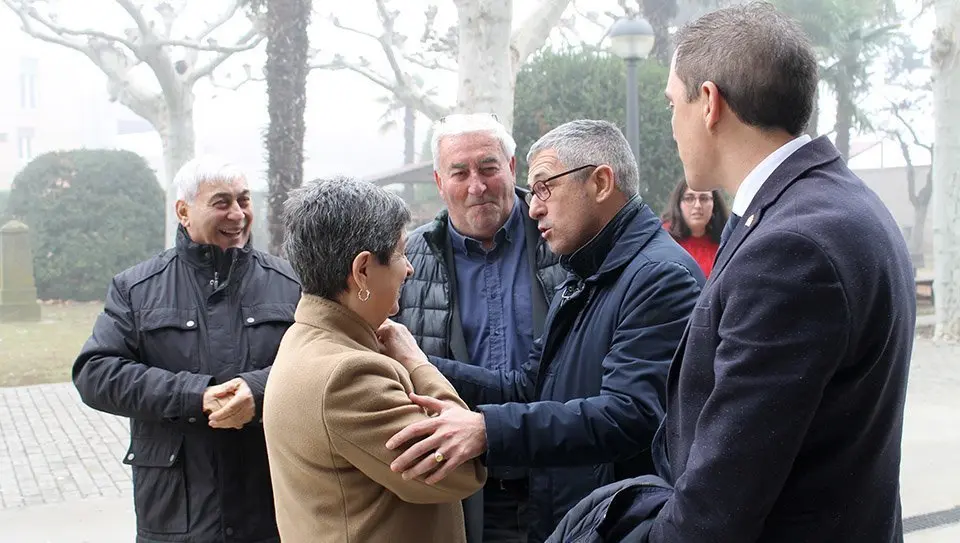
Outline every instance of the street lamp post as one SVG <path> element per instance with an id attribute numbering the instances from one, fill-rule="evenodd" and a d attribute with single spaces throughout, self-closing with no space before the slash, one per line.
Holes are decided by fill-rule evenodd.
<path id="1" fill-rule="evenodd" d="M 640 161 L 639 144 L 639 96 L 637 78 L 637 66 L 639 61 L 648 57 L 655 44 L 655 37 L 652 27 L 645 19 L 638 17 L 624 17 L 619 19 L 612 25 L 607 34 L 610 40 L 610 49 L 625 61 L 627 69 L 626 91 L 627 95 L 626 112 L 627 116 L 626 125 L 626 136 L 639 166 Z"/>

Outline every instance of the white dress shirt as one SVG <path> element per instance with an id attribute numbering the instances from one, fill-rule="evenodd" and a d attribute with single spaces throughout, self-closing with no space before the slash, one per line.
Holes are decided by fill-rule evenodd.
<path id="1" fill-rule="evenodd" d="M 811 140 L 810 135 L 804 134 L 785 144 L 769 155 L 750 172 L 741 184 L 735 196 L 732 208 L 733 213 L 742 217 L 752 201 L 764 183 L 777 168 L 796 151 Z"/>

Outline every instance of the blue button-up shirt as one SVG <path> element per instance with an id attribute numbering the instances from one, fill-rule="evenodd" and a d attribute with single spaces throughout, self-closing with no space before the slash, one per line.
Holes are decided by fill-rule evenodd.
<path id="1" fill-rule="evenodd" d="M 526 251 L 524 229 L 519 198 L 515 197 L 513 209 L 507 221 L 495 235 L 493 248 L 486 250 L 480 241 L 461 235 L 449 222 L 448 227 L 454 255 L 460 318 L 471 363 L 493 370 L 518 370 L 527 361 L 533 342 L 533 311 L 531 297 L 531 273 Z"/>

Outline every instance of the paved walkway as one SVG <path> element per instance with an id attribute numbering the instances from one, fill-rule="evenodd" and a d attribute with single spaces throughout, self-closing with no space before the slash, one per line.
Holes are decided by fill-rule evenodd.
<path id="1" fill-rule="evenodd" d="M 0 389 L 0 543 L 117 543 L 133 541 L 134 525 L 129 467 L 120 462 L 127 449 L 129 434 L 125 419 L 99 413 L 82 405 L 71 383 Z M 960 345 L 940 345 L 921 340 L 916 345 L 910 377 L 903 444 L 902 492 L 907 543 L 960 542 L 960 535 L 960 445 Z"/>

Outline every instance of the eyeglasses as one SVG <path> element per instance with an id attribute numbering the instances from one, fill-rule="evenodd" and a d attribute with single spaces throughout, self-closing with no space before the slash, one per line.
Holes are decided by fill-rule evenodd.
<path id="1" fill-rule="evenodd" d="M 705 206 L 713 203 L 713 195 L 708 193 L 709 194 L 702 194 L 698 195 L 692 194 L 686 194 L 681 198 L 682 203 L 692 206 L 699 202 L 701 206 Z"/>
<path id="2" fill-rule="evenodd" d="M 526 203 L 529 205 L 532 200 L 532 196 L 535 195 L 540 201 L 545 201 L 550 197 L 551 193 L 550 189 L 547 183 L 573 173 L 589 168 L 597 168 L 597 165 L 588 164 L 568 170 L 545 179 L 537 181 L 531 186 L 531 192 L 525 196 Z"/>

